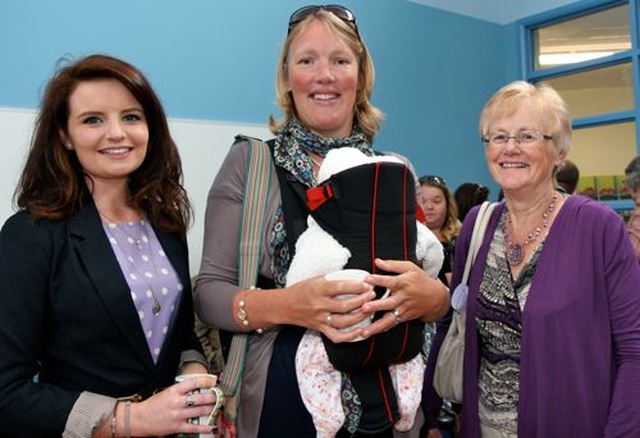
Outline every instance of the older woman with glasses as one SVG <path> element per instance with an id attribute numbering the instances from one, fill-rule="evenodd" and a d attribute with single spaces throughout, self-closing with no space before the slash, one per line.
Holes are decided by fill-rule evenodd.
<path id="1" fill-rule="evenodd" d="M 470 275 L 468 290 L 463 384 L 462 437 L 483 437 L 636 436 L 640 427 L 638 382 L 640 378 L 640 270 L 622 219 L 607 206 L 583 197 L 563 195 L 555 188 L 554 169 L 566 156 L 571 144 L 571 120 L 565 103 L 556 91 L 547 85 L 518 81 L 501 88 L 485 105 L 480 118 L 480 132 L 490 173 L 504 192 L 504 200 L 494 211 Z M 460 281 L 477 212 L 477 207 L 468 214 L 458 239 L 451 286 L 453 291 Z M 448 318 L 439 323 L 428 367 L 433 370 L 438 350 L 449 325 Z"/>
<path id="2" fill-rule="evenodd" d="M 370 101 L 374 78 L 373 62 L 358 30 L 354 14 L 340 5 L 304 6 L 290 17 L 287 35 L 277 69 L 277 97 L 284 114 L 282 122 L 271 117 L 270 124 L 275 137 L 269 143 L 273 160 L 269 160 L 272 167 L 260 237 L 262 244 L 257 289 L 239 287 L 238 245 L 245 187 L 250 146 L 246 139 L 235 143 L 215 179 L 210 192 L 206 217 L 204 248 L 201 270 L 195 289 L 195 301 L 200 317 L 206 322 L 233 333 L 247 333 L 249 341 L 239 394 L 227 408 L 223 425 L 228 432 L 244 437 L 317 437 L 314 422 L 303 402 L 296 377 L 295 358 L 300 339 L 307 329 L 315 330 L 332 342 L 338 344 L 381 335 L 409 321 L 432 321 L 443 316 L 448 308 L 448 295 L 442 283 L 431 278 L 413 262 L 406 260 L 373 260 L 370 272 L 385 272 L 392 275 L 370 275 L 363 281 L 330 281 L 317 277 L 284 287 L 297 236 L 306 228 L 308 210 L 296 195 L 316 186 L 319 167 L 327 153 L 333 148 L 352 147 L 372 156 L 372 143 L 382 121 L 382 114 Z M 412 429 L 402 433 L 394 428 L 398 415 L 391 403 L 392 393 L 373 410 L 363 400 L 362 393 L 354 393 L 354 382 L 344 372 L 341 404 L 345 413 L 345 423 L 338 436 L 398 437 L 415 436 L 424 420 L 417 408 Z M 343 330 L 375 313 L 381 315 L 367 329 Z M 373 286 L 390 290 L 389 297 L 374 300 Z M 343 293 L 355 293 L 356 297 L 341 301 L 332 298 Z M 229 414 L 229 406 L 237 406 L 235 422 Z"/>

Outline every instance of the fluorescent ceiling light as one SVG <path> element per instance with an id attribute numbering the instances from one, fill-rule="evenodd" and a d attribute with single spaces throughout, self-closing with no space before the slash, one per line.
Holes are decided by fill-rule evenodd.
<path id="1" fill-rule="evenodd" d="M 595 52 L 575 52 L 559 53 L 539 54 L 539 63 L 541 66 L 548 65 L 558 65 L 571 64 L 604 57 L 614 54 L 616 52 L 610 51 L 599 51 Z"/>

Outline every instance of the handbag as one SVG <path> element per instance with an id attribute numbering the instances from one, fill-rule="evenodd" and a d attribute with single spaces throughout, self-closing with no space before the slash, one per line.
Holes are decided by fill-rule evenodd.
<path id="1" fill-rule="evenodd" d="M 482 243 L 488 222 L 496 205 L 486 201 L 480 207 L 474 226 L 461 282 L 456 288 L 451 299 L 453 310 L 452 321 L 438 354 L 433 380 L 433 387 L 441 398 L 461 404 L 463 397 L 463 376 L 466 311 L 466 303 L 468 292 L 468 279 L 470 271 L 478 251 Z"/>
<path id="2" fill-rule="evenodd" d="M 234 144 L 240 141 L 247 141 L 249 146 L 247 170 L 245 180 L 244 201 L 240 228 L 238 270 L 239 275 L 238 284 L 241 288 L 248 289 L 255 286 L 257 281 L 262 241 L 262 227 L 271 177 L 271 154 L 267 144 L 258 139 L 237 135 Z M 244 369 L 250 333 L 234 333 L 225 366 L 220 378 L 220 385 L 225 395 L 225 404 L 219 424 L 219 436 L 226 438 L 235 438 L 237 434 L 236 429 L 236 423 L 240 397 L 242 376 Z"/>

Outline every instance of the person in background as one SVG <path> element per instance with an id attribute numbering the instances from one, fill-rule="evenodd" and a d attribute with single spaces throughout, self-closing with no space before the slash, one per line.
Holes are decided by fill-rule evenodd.
<path id="1" fill-rule="evenodd" d="M 277 69 L 277 97 L 284 114 L 283 120 L 269 119 L 275 139 L 271 141 L 274 165 L 261 237 L 263 241 L 257 289 L 238 288 L 238 254 L 239 228 L 247 167 L 249 145 L 246 140 L 235 143 L 216 176 L 210 191 L 206 216 L 202 263 L 195 289 L 196 310 L 204 322 L 228 331 L 250 333 L 250 339 L 240 391 L 236 428 L 238 437 L 280 438 L 288 436 L 302 438 L 317 437 L 313 422 L 300 397 L 294 361 L 298 344 L 306 329 L 316 330 L 335 343 L 350 342 L 361 336 L 366 338 L 391 329 L 399 322 L 415 320 L 433 321 L 443 316 L 448 307 L 448 295 L 444 286 L 410 261 L 375 259 L 376 269 L 398 275 L 369 275 L 364 282 L 327 280 L 316 277 L 285 287 L 287 273 L 297 235 L 290 235 L 292 217 L 284 210 L 282 190 L 293 187 L 288 182 L 280 189 L 277 172 L 283 172 L 287 179 L 308 188 L 316 186 L 318 169 L 328 151 L 340 147 L 354 147 L 372 156 L 372 142 L 381 125 L 382 113 L 370 103 L 374 80 L 373 62 L 358 30 L 355 15 L 342 5 L 304 6 L 292 14 Z M 364 436 L 360 431 L 352 435 L 347 429 L 359 428 L 361 416 L 357 399 L 349 398 L 345 407 L 348 421 L 336 436 Z M 415 436 L 423 422 L 419 411 L 412 431 L 403 433 L 394 430 L 391 424 L 369 437 Z M 384 315 L 366 329 L 339 331 L 369 317 L 375 311 Z M 374 301 L 372 286 L 389 288 L 390 296 Z M 356 297 L 341 301 L 332 298 L 343 293 L 355 293 Z M 352 396 L 349 379 L 345 379 L 345 396 Z M 306 210 L 302 210 L 302 219 L 296 223 L 306 225 Z"/>
<path id="2" fill-rule="evenodd" d="M 448 286 L 451 278 L 451 263 L 455 241 L 460 228 L 460 223 L 458 219 L 458 212 L 456 204 L 444 179 L 435 175 L 422 176 L 419 180 L 421 191 L 422 204 L 427 226 L 438 238 L 443 246 L 445 254 L 444 262 L 439 275 L 440 280 Z"/>
<path id="3" fill-rule="evenodd" d="M 456 238 L 460 228 L 460 223 L 456 204 L 446 182 L 442 177 L 435 175 L 424 175 L 419 180 L 422 204 L 427 227 L 437 236 L 443 247 L 444 255 L 444 261 L 439 274 L 439 279 L 448 286 L 451 280 L 452 270 L 452 262 Z M 451 404 L 447 401 L 438 408 L 433 408 L 431 412 L 427 412 L 425 401 L 431 384 L 425 369 L 425 376 L 423 382 L 423 394 L 422 407 L 425 414 L 440 419 L 442 423 L 455 423 L 455 418 L 461 407 L 456 404 Z M 435 324 L 425 324 L 424 343 L 425 357 L 428 357 L 435 333 Z M 423 429 L 427 436 L 438 438 L 440 433 L 438 421 L 434 420 L 425 425 Z"/>
<path id="4" fill-rule="evenodd" d="M 568 159 L 564 159 L 557 167 L 555 174 L 556 181 L 559 189 L 570 195 L 575 193 L 578 183 L 580 175 L 578 167 L 573 162 Z"/>
<path id="5" fill-rule="evenodd" d="M 636 436 L 640 427 L 640 390 L 640 269 L 621 217 L 606 205 L 584 197 L 566 195 L 556 189 L 554 170 L 565 158 L 571 145 L 571 122 L 566 103 L 554 89 L 547 85 L 516 81 L 503 87 L 492 96 L 482 110 L 479 127 L 489 171 L 504 193 L 504 200 L 494 211 L 470 275 L 466 314 L 461 435 L 465 437 L 551 437 L 570 436 L 609 437 Z M 468 214 L 457 241 L 451 291 L 459 285 L 478 207 Z M 438 325 L 428 365 L 431 372 L 451 318 L 446 316 Z M 432 399 L 427 404 L 437 406 L 440 401 Z"/>
<path id="6" fill-rule="evenodd" d="M 472 182 L 468 182 L 460 185 L 454 192 L 454 198 L 458 213 L 458 218 L 461 224 L 462 223 L 470 209 L 474 206 L 479 205 L 488 200 L 490 192 L 488 188 L 478 183 Z"/>
<path id="7" fill-rule="evenodd" d="M 626 184 L 631 190 L 635 206 L 627 223 L 627 227 L 632 244 L 635 249 L 637 260 L 640 264 L 640 155 L 632 159 L 625 169 Z"/>
<path id="8" fill-rule="evenodd" d="M 0 232 L 0 338 L 0 422 L 3 436 L 19 437 L 54 436 L 93 437 L 154 436 L 178 433 L 209 433 L 213 427 L 188 424 L 186 420 L 212 412 L 215 394 L 190 395 L 192 390 L 211 386 L 211 378 L 203 377 L 173 385 L 176 373 L 207 373 L 195 333 L 186 240 L 191 208 L 183 186 L 180 158 L 159 99 L 143 74 L 133 65 L 108 55 L 90 55 L 61 67 L 47 85 L 36 122 L 29 153 L 14 196 L 20 210 L 7 220 Z"/>

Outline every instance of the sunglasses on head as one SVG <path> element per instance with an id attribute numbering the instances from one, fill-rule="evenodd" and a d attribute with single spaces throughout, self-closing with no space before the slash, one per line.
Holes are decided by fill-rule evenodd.
<path id="1" fill-rule="evenodd" d="M 419 181 L 420 184 L 431 183 L 435 183 L 443 186 L 447 186 L 446 181 L 442 177 L 435 175 L 428 175 L 420 178 Z"/>
<path id="2" fill-rule="evenodd" d="M 289 34 L 296 24 L 303 20 L 308 16 L 315 13 L 320 10 L 325 10 L 333 14 L 345 22 L 352 24 L 359 38 L 360 38 L 356 22 L 355 15 L 350 10 L 343 6 L 333 4 L 331 5 L 311 5 L 305 6 L 297 10 L 290 16 L 288 28 L 288 32 Z"/>

